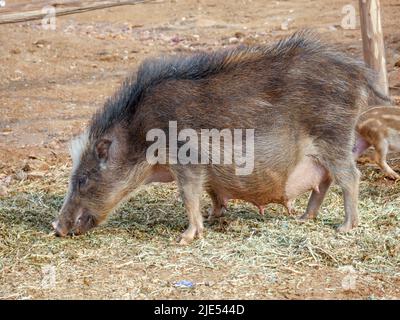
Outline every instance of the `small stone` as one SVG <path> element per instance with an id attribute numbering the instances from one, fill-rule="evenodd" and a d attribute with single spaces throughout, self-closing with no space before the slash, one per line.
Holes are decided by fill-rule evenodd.
<path id="1" fill-rule="evenodd" d="M 14 48 L 16 49 L 12 49 L 11 48 L 10 53 L 15 54 L 20 54 L 21 52 L 22 51 L 18 48 Z"/>
<path id="2" fill-rule="evenodd" d="M 25 163 L 23 167 L 22 168 L 23 171 L 26 172 L 30 171 L 32 169 L 28 163 Z"/>
<path id="3" fill-rule="evenodd" d="M 237 38 L 240 39 L 240 38 L 244 38 L 245 36 L 246 35 L 242 32 L 237 32 L 233 35 Z"/>
<path id="4" fill-rule="evenodd" d="M 1 179 L 1 183 L 3 186 L 7 186 L 11 184 L 12 180 L 12 176 L 10 175 L 8 176 L 6 176 Z"/>
<path id="5" fill-rule="evenodd" d="M 49 170 L 50 166 L 45 162 L 42 162 L 39 167 L 39 169 L 45 171 Z"/>
<path id="6" fill-rule="evenodd" d="M 289 17 L 290 18 L 288 18 L 283 22 L 282 22 L 281 26 L 281 30 L 287 30 L 289 29 L 289 25 L 293 20 L 293 19 Z"/>
<path id="7" fill-rule="evenodd" d="M 5 196 L 7 195 L 8 191 L 8 190 L 4 185 L 0 185 L 0 196 L 4 197 Z"/>
<path id="8" fill-rule="evenodd" d="M 101 61 L 110 62 L 114 62 L 118 60 L 119 60 L 119 56 L 115 54 L 114 55 L 110 55 L 102 56 L 98 59 Z"/>
<path id="9" fill-rule="evenodd" d="M 36 45 L 36 47 L 43 48 L 46 44 L 46 46 L 50 44 L 50 42 L 46 40 L 42 39 L 36 41 L 32 44 Z"/>
<path id="10" fill-rule="evenodd" d="M 232 37 L 228 39 L 228 42 L 231 44 L 235 44 L 239 42 L 239 39 L 235 37 Z"/>
<path id="11" fill-rule="evenodd" d="M 63 29 L 64 33 L 70 33 L 74 31 L 75 31 L 75 27 L 72 25 L 67 26 L 64 30 Z M 89 32 L 92 30 L 88 30 Z"/>
<path id="12" fill-rule="evenodd" d="M 171 42 L 175 43 L 175 44 L 180 42 L 184 40 L 177 35 L 175 36 L 170 39 L 171 41 Z"/>
<path id="13" fill-rule="evenodd" d="M 18 180 L 22 181 L 26 179 L 28 175 L 25 171 L 21 170 L 20 170 L 16 172 L 15 177 Z"/>
<path id="14" fill-rule="evenodd" d="M 90 286 L 91 282 L 89 278 L 85 277 L 83 279 L 83 284 L 87 286 Z"/>

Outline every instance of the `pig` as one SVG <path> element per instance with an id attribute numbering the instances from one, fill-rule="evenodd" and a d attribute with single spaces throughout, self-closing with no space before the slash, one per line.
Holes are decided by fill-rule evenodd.
<path id="1" fill-rule="evenodd" d="M 400 179 L 400 175 L 393 170 L 388 164 L 386 160 L 387 155 L 389 151 L 400 152 L 400 108 L 396 107 L 380 106 L 371 108 L 361 114 L 356 126 L 357 140 L 354 150 L 354 155 L 356 159 L 367 149 L 371 146 L 374 148 L 375 152 L 374 158 L 376 163 L 380 166 L 385 176 L 395 180 Z"/>
<path id="2" fill-rule="evenodd" d="M 308 191 L 312 191 L 303 219 L 315 218 L 319 208 L 332 182 L 337 183 L 343 190 L 345 218 L 337 231 L 347 232 L 358 225 L 358 197 L 359 175 L 352 153 L 355 136 L 355 126 L 360 110 L 365 109 L 369 95 L 373 94 L 384 100 L 389 99 L 373 86 L 376 75 L 361 62 L 347 56 L 319 40 L 317 35 L 310 31 L 298 31 L 290 36 L 267 46 L 240 46 L 212 52 L 199 52 L 187 55 L 148 59 L 141 64 L 136 74 L 127 78 L 117 92 L 93 116 L 85 132 L 72 142 L 71 151 L 73 162 L 68 191 L 58 217 L 53 224 L 56 235 L 81 234 L 98 225 L 140 186 L 155 182 L 176 182 L 190 224 L 178 240 L 181 245 L 189 244 L 195 237 L 202 238 L 204 229 L 200 201 L 202 191 L 207 192 L 212 202 L 211 219 L 220 216 L 228 200 L 239 199 L 252 203 L 262 209 L 266 204 L 275 203 L 290 206 L 292 200 Z M 164 132 L 167 137 L 171 134 L 171 123 L 175 123 L 177 130 L 189 129 L 200 134 L 202 129 L 232 130 L 239 128 L 253 131 L 253 169 L 248 174 L 238 174 L 243 163 L 188 163 L 169 157 L 165 163 L 148 161 L 147 154 L 153 143 L 147 139 L 150 131 Z M 170 154 L 181 141 L 167 141 L 164 148 L 154 153 Z M 242 144 L 251 147 L 250 139 Z M 219 149 L 226 152 L 224 143 Z"/>

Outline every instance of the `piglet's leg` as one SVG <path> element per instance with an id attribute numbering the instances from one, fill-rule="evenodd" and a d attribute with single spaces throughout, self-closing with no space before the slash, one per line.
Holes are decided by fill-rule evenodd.
<path id="1" fill-rule="evenodd" d="M 386 158 L 388 152 L 389 146 L 387 140 L 383 139 L 379 141 L 379 142 L 375 147 L 376 152 L 375 155 L 375 160 L 379 166 L 380 166 L 386 177 L 396 180 L 396 179 L 400 179 L 400 175 L 395 172 L 387 163 Z"/>
<path id="2" fill-rule="evenodd" d="M 189 226 L 186 231 L 182 234 L 180 239 L 179 244 L 185 245 L 190 243 L 195 237 L 202 238 L 203 232 L 203 218 L 201 214 L 200 207 L 200 200 L 203 189 L 203 182 L 202 175 L 196 172 L 189 169 L 184 169 L 182 170 L 178 170 L 175 172 L 177 179 L 178 188 L 183 202 L 184 204 L 189 221 Z"/>
<path id="3" fill-rule="evenodd" d="M 298 220 L 303 221 L 316 218 L 319 209 L 331 184 L 332 181 L 330 177 L 321 182 L 317 189 L 314 189 L 311 194 L 306 211 Z"/>

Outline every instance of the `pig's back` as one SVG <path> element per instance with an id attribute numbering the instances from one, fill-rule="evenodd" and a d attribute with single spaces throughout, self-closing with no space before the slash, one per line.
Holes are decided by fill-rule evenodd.
<path id="1" fill-rule="evenodd" d="M 143 114 L 156 112 L 157 124 L 175 120 L 183 126 L 195 129 L 202 128 L 255 128 L 264 134 L 276 133 L 280 136 L 280 130 L 296 132 L 301 130 L 315 137 L 324 137 L 333 140 L 332 131 L 344 132 L 340 129 L 350 121 L 353 128 L 359 110 L 357 101 L 365 90 L 366 70 L 362 64 L 321 44 L 308 34 L 301 33 L 267 47 L 240 47 L 224 53 L 195 56 L 181 62 L 174 61 L 168 69 L 178 69 L 185 65 L 189 71 L 166 77 L 147 89 L 146 106 L 140 109 Z M 200 66 L 201 62 L 209 64 L 208 68 Z"/>

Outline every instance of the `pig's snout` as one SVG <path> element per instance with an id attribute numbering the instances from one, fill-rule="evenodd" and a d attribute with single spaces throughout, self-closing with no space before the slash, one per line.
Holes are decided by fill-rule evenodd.
<path id="1" fill-rule="evenodd" d="M 98 223 L 98 222 L 94 215 L 90 214 L 88 210 L 80 209 L 76 218 L 73 220 L 67 218 L 60 214 L 60 218 L 53 222 L 52 225 L 54 229 L 56 236 L 60 237 L 64 237 L 68 235 L 80 235 L 85 233 L 89 230 L 95 227 Z"/>
<path id="2" fill-rule="evenodd" d="M 56 220 L 52 222 L 52 225 L 54 229 L 55 235 L 58 237 L 63 237 L 67 236 L 68 232 L 68 230 L 60 224 L 59 220 Z"/>

